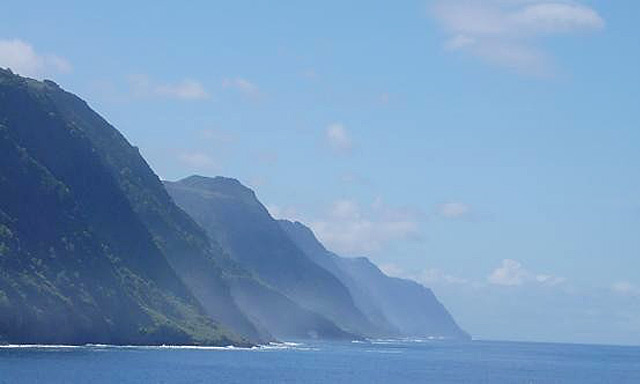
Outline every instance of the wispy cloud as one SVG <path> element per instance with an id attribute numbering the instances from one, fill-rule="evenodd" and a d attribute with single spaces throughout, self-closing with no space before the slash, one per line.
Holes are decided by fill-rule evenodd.
<path id="1" fill-rule="evenodd" d="M 267 176 L 263 175 L 255 175 L 257 176 L 250 177 L 247 181 L 248 186 L 253 189 L 257 189 L 261 187 L 269 184 L 269 179 Z"/>
<path id="2" fill-rule="evenodd" d="M 620 281 L 612 284 L 611 289 L 614 293 L 627 296 L 640 296 L 640 287 L 634 284 L 627 281 Z"/>
<path id="3" fill-rule="evenodd" d="M 22 75 L 36 78 L 40 78 L 57 74 L 71 72 L 71 65 L 67 60 L 59 56 L 51 54 L 44 54 L 36 52 L 33 46 L 19 39 L 0 39 L 0 67 L 9 68 L 13 71 Z"/>
<path id="4" fill-rule="evenodd" d="M 445 46 L 446 50 L 463 52 L 482 59 L 487 62 L 528 74 L 547 75 L 552 72 L 553 61 L 547 52 L 540 47 L 540 39 L 563 34 L 598 31 L 605 27 L 605 20 L 592 8 L 574 1 L 549 0 L 435 0 L 429 12 L 439 23 L 447 35 Z"/>
<path id="5" fill-rule="evenodd" d="M 520 286 L 529 283 L 533 283 L 545 286 L 553 286 L 564 283 L 566 280 L 565 278 L 547 274 L 538 274 L 531 272 L 523 267 L 521 263 L 512 259 L 504 259 L 499 267 L 498 267 L 489 275 L 487 279 L 490 284 L 505 286 Z"/>
<path id="6" fill-rule="evenodd" d="M 488 277 L 488 281 L 492 284 L 510 286 L 518 286 L 523 284 L 529 278 L 529 274 L 522 266 L 519 262 L 509 259 L 505 259 L 500 267 L 496 268 Z"/>
<path id="7" fill-rule="evenodd" d="M 450 284 L 466 284 L 471 283 L 469 279 L 464 278 L 447 273 L 437 268 L 430 268 L 424 270 L 417 278 L 416 280 L 425 284 L 425 285 L 429 285 L 441 283 Z"/>
<path id="8" fill-rule="evenodd" d="M 267 209 L 271 216 L 277 219 L 281 219 L 304 222 L 305 221 L 302 214 L 297 208 L 290 206 L 283 206 L 275 205 L 271 204 L 266 206 Z"/>
<path id="9" fill-rule="evenodd" d="M 405 207 L 391 207 L 378 198 L 370 204 L 362 204 L 352 199 L 338 199 L 322 210 L 322 214 L 315 216 L 309 215 L 297 207 L 288 206 L 268 205 L 267 208 L 273 217 L 280 219 L 296 220 L 308 224 L 322 243 L 330 250 L 346 256 L 361 255 L 370 255 L 378 253 L 398 242 L 416 241 L 421 239 L 420 222 L 423 215 L 419 210 Z"/>
<path id="10" fill-rule="evenodd" d="M 325 141 L 329 144 L 330 148 L 336 152 L 344 154 L 349 153 L 353 150 L 353 143 L 351 138 L 345 126 L 341 123 L 332 123 L 325 128 Z"/>
<path id="11" fill-rule="evenodd" d="M 178 159 L 180 162 L 192 168 L 192 171 L 217 171 L 221 168 L 217 162 L 213 158 L 207 154 L 202 152 L 184 152 L 179 154 Z"/>
<path id="12" fill-rule="evenodd" d="M 185 79 L 175 83 L 157 83 L 153 81 L 146 75 L 138 74 L 129 76 L 129 84 L 134 95 L 138 97 L 151 97 L 151 96 L 185 100 L 200 100 L 209 99 L 210 95 L 201 83 L 192 79 Z"/>
<path id="13" fill-rule="evenodd" d="M 416 209 L 392 207 L 377 199 L 370 205 L 364 206 L 352 199 L 342 199 L 334 201 L 324 217 L 310 222 L 312 228 L 329 249 L 345 255 L 370 254 L 380 252 L 392 243 L 399 241 L 416 240 L 422 238 L 419 225 L 422 213 Z"/>
<path id="14" fill-rule="evenodd" d="M 273 150 L 263 150 L 256 153 L 256 157 L 257 161 L 261 164 L 268 165 L 273 165 L 277 163 L 278 163 L 279 157 L 278 152 L 277 152 Z"/>
<path id="15" fill-rule="evenodd" d="M 351 171 L 346 171 L 339 175 L 339 181 L 345 184 L 364 186 L 370 186 L 372 183 L 370 179 L 358 173 Z"/>
<path id="16" fill-rule="evenodd" d="M 381 271 L 387 275 L 393 277 L 397 277 L 404 278 L 405 273 L 404 269 L 397 265 L 398 264 L 390 263 L 386 263 L 378 266 Z"/>
<path id="17" fill-rule="evenodd" d="M 510 259 L 506 259 L 502 261 L 501 265 L 492 271 L 485 281 L 455 275 L 438 268 L 426 268 L 422 270 L 409 272 L 398 265 L 393 263 L 382 264 L 381 268 L 387 275 L 410 279 L 421 283 L 427 286 L 462 285 L 477 289 L 491 286 L 498 287 L 514 287 L 527 285 L 533 287 L 547 287 L 564 286 L 568 279 L 549 274 L 536 274 L 524 268 L 520 262 Z M 636 287 L 623 285 L 621 287 L 627 292 Z"/>
<path id="18" fill-rule="evenodd" d="M 380 264 L 380 269 L 389 276 L 403 278 L 413 280 L 426 286 L 459 285 L 480 286 L 483 284 L 476 283 L 469 279 L 453 275 L 437 268 L 428 268 L 416 273 L 409 273 L 401 267 L 393 263 Z"/>
<path id="19" fill-rule="evenodd" d="M 445 202 L 447 203 L 438 204 L 436 207 L 436 213 L 441 217 L 449 219 L 458 219 L 462 218 L 467 217 L 471 214 L 471 206 L 467 204 L 460 202 Z"/>
<path id="20" fill-rule="evenodd" d="M 202 84 L 194 80 L 188 79 L 174 84 L 167 84 L 157 85 L 156 92 L 160 95 L 168 97 L 189 100 L 207 99 L 209 96 Z"/>
<path id="21" fill-rule="evenodd" d="M 354 199 L 337 199 L 321 209 L 318 214 L 310 214 L 309 210 L 291 206 L 268 205 L 267 208 L 273 217 L 280 219 L 296 220 L 307 224 L 314 232 L 322 243 L 330 250 L 345 256 L 367 255 L 371 256 L 392 248 L 395 244 L 423 240 L 421 225 L 426 216 L 419 208 L 393 206 L 386 203 L 379 197 L 368 204 L 360 202 Z"/>
<path id="22" fill-rule="evenodd" d="M 222 81 L 222 87 L 228 89 L 234 90 L 246 97 L 254 99 L 259 99 L 262 95 L 260 89 L 256 84 L 242 77 L 237 77 L 235 78 L 227 78 Z"/>

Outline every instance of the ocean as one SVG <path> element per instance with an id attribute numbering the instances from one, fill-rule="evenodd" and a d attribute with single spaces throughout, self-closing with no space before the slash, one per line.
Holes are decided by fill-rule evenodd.
<path id="1" fill-rule="evenodd" d="M 626 347 L 535 343 L 474 341 L 467 342 L 378 340 L 367 342 L 308 342 L 276 344 L 252 349 L 222 348 L 91 346 L 77 347 L 53 346 L 0 346 L 0 383 L 93 383 L 165 383 L 169 384 L 188 383 L 346 383 L 350 384 L 393 383 L 519 383 L 527 384 L 550 383 L 588 384 L 593 383 L 640 383 L 640 347 Z"/>

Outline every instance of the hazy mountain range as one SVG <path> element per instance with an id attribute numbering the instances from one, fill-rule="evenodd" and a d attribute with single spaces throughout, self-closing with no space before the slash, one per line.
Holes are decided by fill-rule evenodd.
<path id="1" fill-rule="evenodd" d="M 132 144 L 81 100 L 50 81 L 38 82 L 0 69 L 0 343 L 64 343 L 249 345 L 279 339 L 302 339 L 306 338 L 351 339 L 369 337 L 438 337 L 464 339 L 470 337 L 461 330 L 430 290 L 414 282 L 387 277 L 367 259 L 342 258 L 325 249 L 305 225 L 273 219 L 252 191 L 233 179 L 194 176 L 175 182 L 161 182 Z"/>

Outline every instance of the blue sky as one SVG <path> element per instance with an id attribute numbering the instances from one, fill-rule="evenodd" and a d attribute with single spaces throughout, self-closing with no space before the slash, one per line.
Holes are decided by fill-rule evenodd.
<path id="1" fill-rule="evenodd" d="M 264 1 L 194 2 L 180 6 L 166 2 L 12 2 L 4 5 L 0 21 L 0 65 L 36 78 L 52 78 L 87 101 L 138 146 L 156 172 L 165 179 L 176 179 L 192 174 L 233 176 L 253 187 L 274 215 L 307 222 L 330 248 L 346 256 L 369 256 L 391 274 L 414 278 L 432 287 L 465 329 L 480 338 L 640 344 L 640 179 L 638 175 L 640 163 L 640 30 L 637 24 L 640 3 L 631 1 L 496 0 L 437 0 L 394 3 L 383 1 L 268 2 Z"/>

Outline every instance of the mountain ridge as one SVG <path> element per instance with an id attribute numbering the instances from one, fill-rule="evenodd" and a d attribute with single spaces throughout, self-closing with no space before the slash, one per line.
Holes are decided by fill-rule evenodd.
<path id="1" fill-rule="evenodd" d="M 453 318 L 430 289 L 412 280 L 388 276 L 366 257 L 349 258 L 340 256 L 326 249 L 315 236 L 312 230 L 301 223 L 287 220 L 279 220 L 280 225 L 309 257 L 332 272 L 341 279 L 350 290 L 357 303 L 368 316 L 381 327 L 387 327 L 391 335 L 403 337 L 434 337 L 469 340 L 470 336 L 458 326 Z"/>
<path id="2" fill-rule="evenodd" d="M 327 250 L 317 239 L 311 229 L 300 223 L 273 219 L 251 189 L 243 185 L 236 179 L 218 176 L 212 178 L 194 175 L 175 182 L 165 181 L 165 186 L 178 205 L 191 215 L 212 236 L 217 236 L 218 241 L 231 249 L 229 254 L 245 266 L 261 262 L 242 254 L 248 252 L 243 247 L 246 243 L 261 244 L 262 249 L 256 249 L 256 254 L 270 255 L 278 250 L 268 250 L 275 242 L 280 246 L 287 243 L 282 238 L 283 233 L 295 247 L 295 257 L 303 257 L 337 279 L 348 292 L 350 302 L 367 320 L 361 328 L 350 329 L 368 337 L 440 337 L 460 339 L 469 339 L 468 335 L 458 327 L 454 320 L 429 289 L 414 282 L 387 276 L 366 258 L 357 259 L 343 258 Z M 402 305 L 393 296 L 410 294 L 414 299 L 414 303 Z M 282 282 L 267 280 L 288 295 L 292 294 Z M 314 299 L 309 297 L 291 296 L 299 303 Z M 311 309 L 319 313 L 327 313 L 326 308 L 316 307 Z M 256 271 L 259 277 L 272 278 L 263 271 Z M 422 311 L 411 309 L 412 304 L 426 308 Z M 344 326 L 340 318 L 329 317 L 338 324 Z M 272 230 L 271 225 L 277 225 L 282 232 Z M 402 319 L 406 317 L 417 317 L 416 321 Z M 267 257 L 270 263 L 275 258 Z M 384 306 L 376 301 L 385 301 Z M 289 269 L 293 263 L 289 260 Z"/>
<path id="3" fill-rule="evenodd" d="M 281 292 L 303 308 L 324 316 L 349 333 L 367 335 L 368 320 L 355 307 L 347 290 L 333 275 L 308 260 L 282 230 L 266 209 L 257 199 L 254 192 L 243 186 L 235 179 L 218 177 L 212 178 L 193 176 L 174 182 L 165 181 L 165 186 L 178 205 L 192 216 L 207 232 L 216 241 L 229 250 L 230 256 L 254 273 L 257 278 Z"/>
<path id="4" fill-rule="evenodd" d="M 154 236 L 134 210 L 130 199 L 114 177 L 106 156 L 95 144 L 82 117 L 97 119 L 87 104 L 50 81 L 38 82 L 0 69 L 0 158 L 0 182 L 2 221 L 0 294 L 0 335 L 8 342 L 122 343 L 247 344 L 246 340 L 222 330 L 219 324 L 205 315 L 202 307 L 169 265 Z M 102 119 L 101 128 L 112 137 L 123 137 Z M 116 146 L 122 150 L 133 150 L 123 138 Z"/>
<path id="5" fill-rule="evenodd" d="M 0 262 L 0 342 L 58 344 L 170 344 L 247 346 L 279 339 L 351 339 L 402 335 L 403 331 L 387 310 L 377 308 L 362 286 L 362 266 L 354 267 L 326 250 L 302 223 L 290 234 L 284 223 L 274 220 L 253 191 L 232 178 L 194 176 L 175 182 L 162 182 L 136 148 L 83 100 L 49 80 L 37 81 L 0 69 Z M 425 303 L 438 301 L 421 290 Z M 407 311 L 400 316 L 416 315 Z"/>

